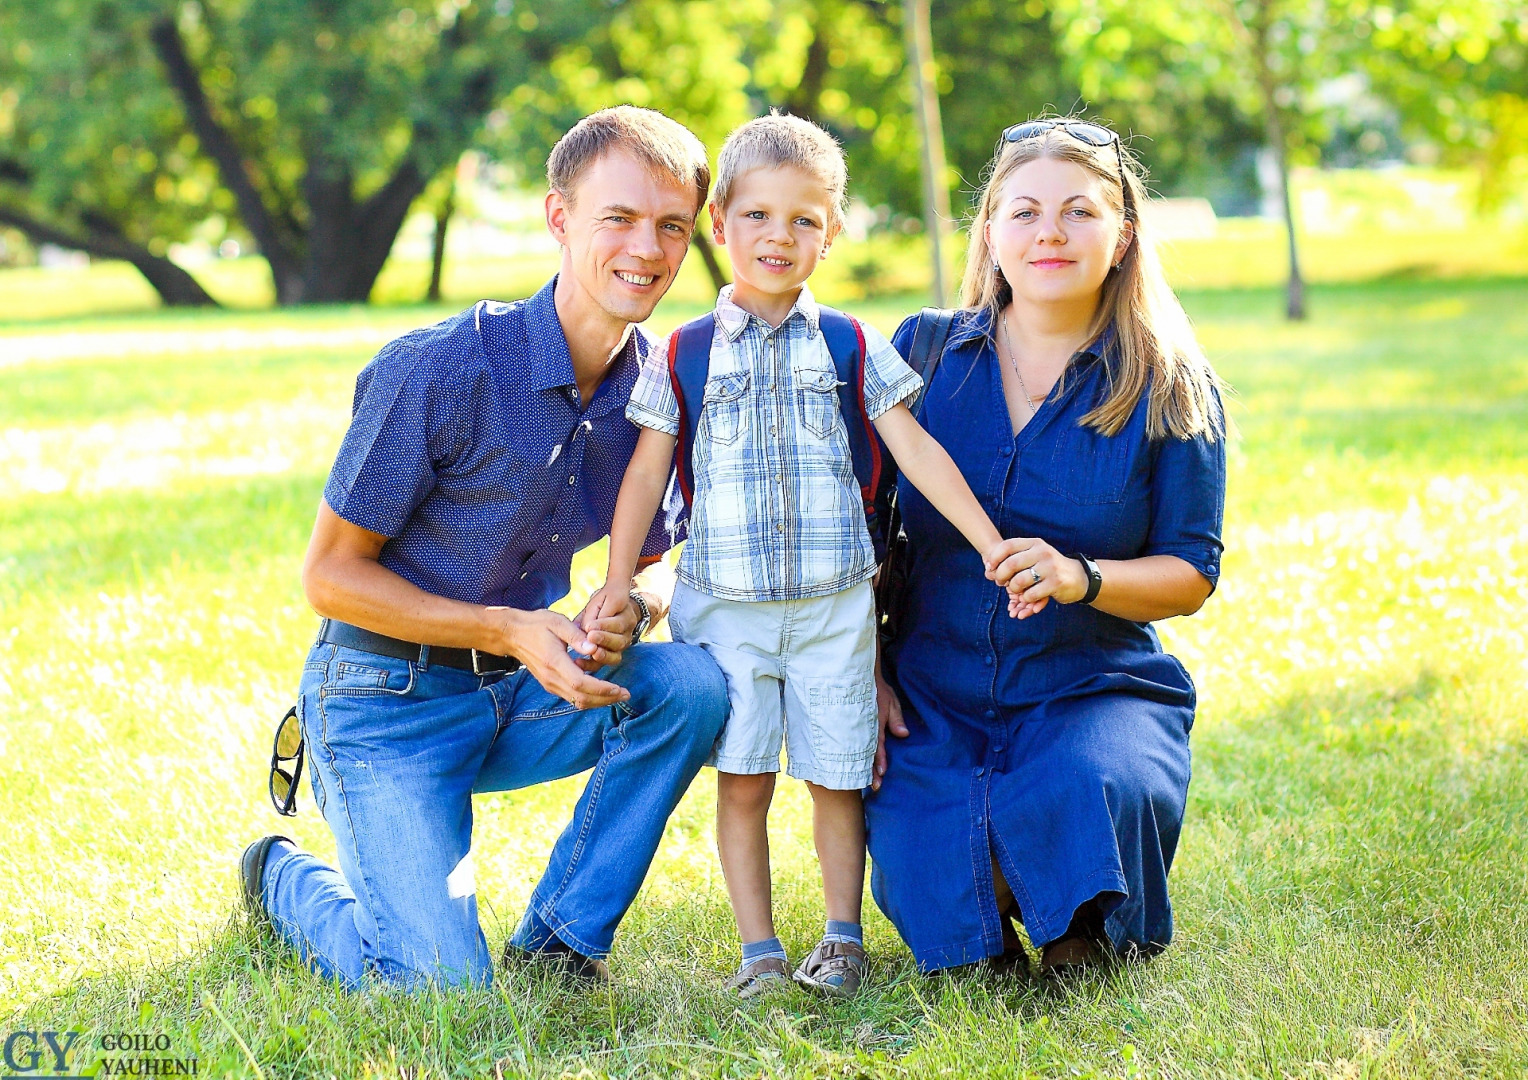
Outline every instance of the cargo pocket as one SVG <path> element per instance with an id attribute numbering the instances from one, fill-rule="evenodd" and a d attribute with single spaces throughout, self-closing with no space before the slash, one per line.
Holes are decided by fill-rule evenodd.
<path id="1" fill-rule="evenodd" d="M 877 718 L 873 672 L 804 678 L 802 684 L 807 706 L 813 750 L 820 764 L 860 765 L 873 757 L 877 738 Z"/>

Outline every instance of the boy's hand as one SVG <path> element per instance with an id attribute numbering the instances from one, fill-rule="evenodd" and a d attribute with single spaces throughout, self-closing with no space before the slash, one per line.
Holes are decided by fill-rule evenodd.
<path id="1" fill-rule="evenodd" d="M 639 617 L 630 599 L 630 582 L 623 585 L 609 581 L 595 592 L 575 621 L 594 648 L 588 656 L 574 661 L 584 670 L 591 671 L 619 662 L 622 653 L 633 643 L 631 636 Z"/>
<path id="2" fill-rule="evenodd" d="M 990 549 L 984 556 L 987 577 L 1009 590 L 1009 615 L 1021 619 L 1040 612 L 1053 597 L 1058 603 L 1068 604 L 1078 601 L 1087 593 L 1086 572 L 1079 561 L 1063 555 L 1048 543 L 1037 538 L 1010 538 Z"/>

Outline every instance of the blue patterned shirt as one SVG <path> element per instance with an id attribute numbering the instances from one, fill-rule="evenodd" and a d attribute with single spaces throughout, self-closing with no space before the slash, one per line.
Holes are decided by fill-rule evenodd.
<path id="1" fill-rule="evenodd" d="M 834 362 L 819 328 L 819 308 L 806 287 L 778 329 L 732 302 L 730 285 L 718 297 L 708 379 L 697 425 L 693 461 L 695 487 L 688 541 L 677 568 L 678 577 L 692 587 L 718 598 L 748 601 L 799 599 L 842 591 L 872 577 L 876 566 L 841 410 Z M 922 382 L 880 333 L 866 325 L 865 403 L 871 420 L 918 392 Z M 626 413 L 636 423 L 676 435 L 680 416 L 665 357 L 660 351 L 645 363 Z"/>
<path id="2" fill-rule="evenodd" d="M 637 328 L 589 403 L 580 402 L 571 359 L 553 299 L 555 277 L 533 297 L 513 303 L 483 301 L 454 317 L 404 335 L 385 346 L 358 376 L 351 421 L 324 491 L 325 502 L 344 520 L 390 538 L 381 550 L 380 563 L 426 591 L 451 599 L 530 610 L 546 607 L 568 593 L 573 553 L 608 534 L 617 494 L 639 433 L 623 410 L 653 340 Z M 670 545 L 660 521 L 646 540 L 644 555 L 659 554 Z"/>

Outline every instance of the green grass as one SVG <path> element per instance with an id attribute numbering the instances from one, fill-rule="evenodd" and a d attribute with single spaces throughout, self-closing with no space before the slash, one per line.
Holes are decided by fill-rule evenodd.
<path id="1" fill-rule="evenodd" d="M 1528 280 L 1322 286 L 1307 325 L 1283 324 L 1275 291 L 1201 292 L 1187 299 L 1208 350 L 1236 390 L 1224 584 L 1200 615 L 1161 628 L 1202 688 L 1187 824 L 1172 880 L 1179 938 L 1165 955 L 1056 988 L 975 977 L 922 980 L 888 923 L 866 912 L 874 978 L 859 1000 L 831 1004 L 796 994 L 741 1009 L 715 989 L 734 957 L 730 918 L 710 838 L 713 781 L 704 774 L 676 813 L 647 886 L 617 940 L 614 988 L 590 994 L 505 978 L 493 992 L 347 996 L 309 975 L 238 913 L 232 866 L 245 841 L 278 825 L 265 803 L 263 769 L 272 724 L 290 700 L 315 621 L 297 588 L 298 563 L 326 468 L 347 418 L 353 375 L 381 339 L 447 309 L 131 315 L 10 326 L 0 343 L 0 736 L 6 828 L 0 855 L 0 996 L 7 1029 L 162 1033 L 207 1076 L 993 1076 L 1517 1077 L 1528 1073 L 1528 618 Z M 491 946 L 507 937 L 578 791 L 572 781 L 476 801 L 480 897 Z M 794 954 L 811 945 L 820 915 L 806 799 L 787 783 L 772 819 L 781 932 Z M 333 847 L 305 792 L 295 835 L 321 854 Z M 861 307 L 887 331 L 917 299 Z M 695 310 L 693 300 L 666 306 L 660 328 Z"/>

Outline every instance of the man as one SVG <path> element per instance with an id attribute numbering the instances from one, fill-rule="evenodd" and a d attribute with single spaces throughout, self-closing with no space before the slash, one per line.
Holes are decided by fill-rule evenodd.
<path id="1" fill-rule="evenodd" d="M 546 608 L 568 591 L 572 554 L 608 532 L 618 489 L 638 434 L 623 412 L 639 368 L 654 343 L 632 325 L 647 319 L 680 268 L 710 177 L 703 146 L 687 129 L 656 112 L 621 106 L 586 117 L 560 140 L 548 160 L 547 225 L 563 248 L 558 275 L 532 298 L 513 304 L 486 303 L 388 344 L 358 378 L 352 421 L 327 483 L 303 570 L 305 595 L 325 621 L 302 674 L 299 713 L 316 801 L 339 845 L 338 871 L 276 836 L 251 843 L 240 863 L 246 899 L 318 971 L 355 987 L 370 973 L 396 985 L 489 983 L 493 966 L 477 917 L 471 848 L 472 793 L 514 789 L 594 769 L 506 952 L 506 960 L 544 960 L 575 976 L 602 979 L 616 926 L 641 885 L 669 815 L 706 757 L 726 716 L 726 686 L 716 666 L 698 649 L 676 644 L 631 646 L 668 601 L 644 581 L 624 617 L 570 621 Z M 642 550 L 651 561 L 669 545 L 659 525 Z"/>

